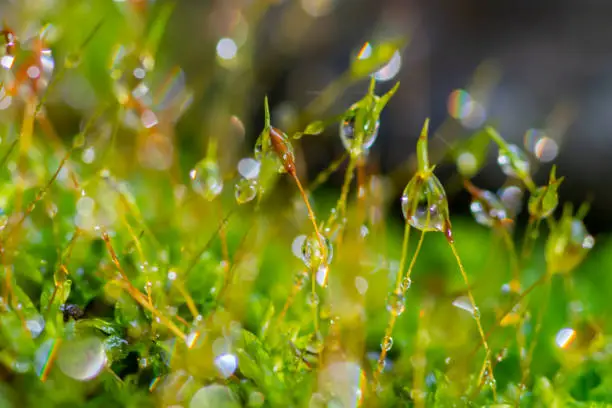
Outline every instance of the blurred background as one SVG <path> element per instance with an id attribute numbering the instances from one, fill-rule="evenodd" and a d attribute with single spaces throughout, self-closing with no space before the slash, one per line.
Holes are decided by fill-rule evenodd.
<path id="1" fill-rule="evenodd" d="M 484 0 L 215 0 L 177 0 L 161 39 L 156 67 L 180 67 L 182 71 L 176 83 L 192 92 L 190 102 L 178 120 L 175 135 L 185 153 L 188 165 L 204 155 L 210 135 L 217 137 L 222 148 L 233 153 L 226 157 L 225 167 L 236 166 L 229 157 L 247 155 L 263 124 L 263 96 L 270 96 L 274 124 L 295 131 L 298 115 L 347 69 L 365 43 L 405 37 L 407 45 L 377 74 L 379 95 L 401 80 L 400 89 L 382 115 L 380 135 L 371 152 L 371 163 L 382 172 L 393 175 L 392 194 L 398 197 L 410 175 L 410 160 L 423 119 L 431 117 L 436 140 L 432 143 L 440 161 L 445 148 L 488 124 L 494 124 L 506 139 L 528 150 L 536 166 L 535 182 L 545 183 L 552 163 L 558 164 L 557 174 L 567 177 L 560 191 L 562 202 L 592 200 L 592 208 L 585 222 L 592 233 L 609 231 L 612 221 L 612 193 L 607 175 L 612 175 L 611 147 L 612 116 L 608 112 L 612 103 L 612 51 L 610 47 L 612 4 L 599 0 L 574 1 Z M 129 43 L 140 30 L 150 29 L 154 16 L 169 1 L 133 1 L 1 0 L 0 15 L 13 28 L 24 31 L 45 23 L 44 16 L 70 20 L 75 31 L 58 32 L 51 45 L 59 56 L 67 49 L 74 49 L 99 21 L 104 23 L 86 51 L 97 55 L 97 66 L 79 67 L 85 78 L 108 68 L 108 57 L 117 43 Z M 101 79 L 89 84 L 69 82 L 73 100 L 57 91 L 51 92 L 49 113 L 60 132 L 69 133 L 78 127 L 89 99 L 109 92 L 111 85 Z M 299 159 L 306 161 L 311 178 L 344 151 L 335 126 L 329 126 L 323 134 L 302 139 Z M 367 85 L 364 80 L 347 88 L 321 115 L 329 116 L 343 111 L 363 96 Z M 480 187 L 497 190 L 506 178 L 495 164 L 496 149 L 491 148 L 489 164 L 473 181 Z M 451 200 L 452 212 L 468 213 L 468 195 L 457 189 Z M 129 19 L 135 33 L 115 30 L 118 19 Z M 453 179 L 454 166 L 440 166 L 442 181 Z M 330 181 L 332 186 L 342 183 L 341 172 Z"/>

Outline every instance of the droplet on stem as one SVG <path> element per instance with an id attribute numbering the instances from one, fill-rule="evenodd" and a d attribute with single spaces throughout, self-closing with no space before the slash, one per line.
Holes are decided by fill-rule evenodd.
<path id="1" fill-rule="evenodd" d="M 346 150 L 352 154 L 358 156 L 362 154 L 367 153 L 376 140 L 379 132 L 380 123 L 379 119 L 368 115 L 367 107 L 362 107 L 357 103 L 351 107 L 343 119 L 340 124 L 340 138 Z M 364 117 L 362 129 L 356 129 L 357 115 L 361 113 Z M 362 137 L 358 138 L 359 132 L 362 132 Z M 375 99 L 372 105 L 377 104 Z"/>
<path id="2" fill-rule="evenodd" d="M 527 155 L 516 145 L 511 144 L 504 148 L 499 148 L 498 164 L 506 176 L 520 178 L 529 175 L 530 169 L 530 164 Z"/>
<path id="3" fill-rule="evenodd" d="M 208 201 L 211 201 L 221 194 L 223 187 L 223 181 L 218 164 L 212 160 L 204 159 L 197 163 L 195 167 L 190 171 L 189 175 L 191 180 L 191 184 L 194 191 L 203 197 Z"/>
<path id="4" fill-rule="evenodd" d="M 246 179 L 242 179 L 235 184 L 235 197 L 238 204 L 243 204 L 253 200 L 256 197 L 258 189 L 258 184 L 256 180 Z"/>
<path id="5" fill-rule="evenodd" d="M 448 206 L 445 192 L 440 182 L 433 174 L 429 174 L 425 179 L 419 178 L 418 176 L 412 179 L 405 189 L 401 199 L 402 211 L 405 218 L 412 227 L 424 231 L 445 231 L 445 223 L 448 217 Z"/>

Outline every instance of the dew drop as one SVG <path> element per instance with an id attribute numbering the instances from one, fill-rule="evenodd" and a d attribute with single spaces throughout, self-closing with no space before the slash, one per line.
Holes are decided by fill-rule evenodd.
<path id="1" fill-rule="evenodd" d="M 212 384 L 201 388 L 194 394 L 189 403 L 189 408 L 212 408 L 216 407 L 231 408 L 241 408 L 238 398 L 230 388 L 226 386 L 217 384 Z"/>
<path id="2" fill-rule="evenodd" d="M 319 303 L 319 298 L 317 294 L 312 292 L 311 292 L 307 295 L 306 299 L 306 303 L 310 306 L 313 307 L 317 307 Z"/>
<path id="3" fill-rule="evenodd" d="M 321 235 L 318 239 L 314 232 L 303 241 L 301 251 L 301 257 L 303 261 L 308 268 L 318 268 L 322 265 L 328 265 L 331 263 L 333 256 L 333 247 L 330 240 Z M 325 246 L 321 248 L 321 242 Z"/>
<path id="4" fill-rule="evenodd" d="M 387 309 L 392 315 L 397 316 L 401 315 L 405 310 L 405 300 L 404 296 L 400 293 L 392 293 L 389 297 L 387 303 Z"/>
<path id="5" fill-rule="evenodd" d="M 236 370 L 238 365 L 238 360 L 236 356 L 229 353 L 225 353 L 220 355 L 215 358 L 215 365 L 219 371 L 219 372 L 223 378 L 228 378 L 232 376 Z"/>
<path id="6" fill-rule="evenodd" d="M 107 360 L 103 342 L 98 337 L 85 337 L 64 342 L 59 351 L 57 359 L 57 364 L 63 373 L 72 378 L 81 381 L 86 381 L 95 378 L 102 370 L 105 366 Z"/>
<path id="7" fill-rule="evenodd" d="M 521 176 L 529 174 L 530 168 L 529 160 L 526 154 L 518 146 L 510 144 L 507 149 L 499 149 L 498 164 L 504 173 L 505 174 L 510 177 L 516 177 L 520 178 Z"/>
<path id="8" fill-rule="evenodd" d="M 410 277 L 405 277 L 402 282 L 402 288 L 401 286 L 402 291 L 406 291 L 411 287 L 412 283 L 412 281 Z"/>
<path id="9" fill-rule="evenodd" d="M 502 221 L 507 218 L 506 209 L 496 195 L 488 191 L 480 191 L 479 196 L 474 198 L 470 205 L 470 210 L 474 218 L 479 224 L 490 227 L 501 222 Z"/>
<path id="10" fill-rule="evenodd" d="M 235 198 L 238 204 L 243 204 L 253 200 L 256 197 L 258 189 L 258 184 L 256 180 L 251 180 L 244 178 L 235 184 Z"/>
<path id="11" fill-rule="evenodd" d="M 217 163 L 208 159 L 204 159 L 196 164 L 196 165 L 189 173 L 192 189 L 206 199 L 206 200 L 211 201 L 221 194 L 223 187 L 223 181 L 219 167 Z"/>
<path id="12" fill-rule="evenodd" d="M 519 187 L 515 186 L 508 186 L 508 187 L 500 189 L 497 194 L 504 207 L 507 211 L 508 218 L 513 218 L 519 214 L 522 210 L 523 198 L 523 191 Z"/>
<path id="13" fill-rule="evenodd" d="M 474 317 L 479 318 L 480 316 L 480 312 L 478 308 L 473 306 L 470 301 L 470 299 L 466 296 L 461 296 L 457 298 L 452 302 L 453 306 L 466 311 L 473 315 Z"/>
<path id="14" fill-rule="evenodd" d="M 376 140 L 378 136 L 380 124 L 380 120 L 367 119 L 363 125 L 363 131 L 364 133 L 360 144 L 358 141 L 357 137 L 360 130 L 355 128 L 357 115 L 360 109 L 365 109 L 356 104 L 351 107 L 340 124 L 340 138 L 346 150 L 353 154 L 358 156 L 362 154 L 367 153 Z"/>
<path id="15" fill-rule="evenodd" d="M 393 338 L 391 337 L 386 337 L 381 344 L 381 349 L 388 351 L 393 347 Z"/>
<path id="16" fill-rule="evenodd" d="M 247 179 L 256 179 L 259 175 L 261 167 L 261 163 L 253 158 L 244 158 L 239 161 L 237 167 L 238 171 L 241 176 Z"/>
<path id="17" fill-rule="evenodd" d="M 28 318 L 26 321 L 26 326 L 30 333 L 33 338 L 37 338 L 43 331 L 45 326 L 45 322 L 44 318 L 40 315 L 37 314 Z"/>
<path id="18" fill-rule="evenodd" d="M 564 349 L 568 348 L 576 338 L 576 330 L 569 328 L 563 328 L 558 331 L 555 337 L 555 342 L 558 347 Z"/>
<path id="19" fill-rule="evenodd" d="M 361 295 L 365 295 L 368 289 L 369 284 L 368 283 L 367 279 L 364 279 L 366 278 L 360 276 L 356 276 L 355 279 L 355 286 L 357 290 Z"/>
<path id="20" fill-rule="evenodd" d="M 402 211 L 405 218 L 412 227 L 424 231 L 444 231 L 448 212 L 448 206 L 444 190 L 437 177 L 431 175 L 427 179 L 423 180 L 415 178 L 408 184 L 401 198 Z M 423 183 L 420 185 L 415 185 L 415 183 Z"/>

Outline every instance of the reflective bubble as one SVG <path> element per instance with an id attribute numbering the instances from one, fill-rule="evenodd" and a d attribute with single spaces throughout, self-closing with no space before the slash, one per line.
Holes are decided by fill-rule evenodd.
<path id="1" fill-rule="evenodd" d="M 211 201 L 221 194 L 223 187 L 223 179 L 218 164 L 212 160 L 204 159 L 197 163 L 195 167 L 189 173 L 192 189 L 206 199 L 206 200 Z"/>
<path id="2" fill-rule="evenodd" d="M 229 38 L 221 38 L 218 42 L 216 48 L 217 55 L 220 59 L 225 60 L 230 60 L 236 57 L 238 51 L 238 47 L 236 43 L 233 39 Z"/>
<path id="3" fill-rule="evenodd" d="M 130 47 L 122 45 L 116 46 L 111 59 L 110 70 L 110 76 L 113 81 L 112 89 L 116 97 L 120 104 L 125 105 L 133 99 L 139 100 L 143 103 L 148 104 L 152 102 L 148 78 L 155 65 L 155 61 L 151 55 L 144 53 L 139 53 L 135 47 Z"/>
<path id="4" fill-rule="evenodd" d="M 241 405 L 238 398 L 230 388 L 219 384 L 212 384 L 201 388 L 194 394 L 189 403 L 189 408 L 240 408 Z"/>
<path id="5" fill-rule="evenodd" d="M 333 256 L 333 247 L 331 241 L 324 236 L 318 237 L 313 233 L 304 240 L 302 244 L 302 259 L 308 268 L 317 268 L 322 265 L 328 265 L 331 263 Z M 323 244 L 323 249 L 321 246 Z"/>
<path id="6" fill-rule="evenodd" d="M 393 342 L 394 342 L 392 337 L 388 337 L 382 340 L 384 341 L 381 344 L 381 349 L 388 351 L 393 347 Z"/>
<path id="7" fill-rule="evenodd" d="M 576 338 L 576 330 L 569 328 L 562 328 L 555 336 L 555 342 L 558 347 L 564 349 L 568 348 Z"/>
<path id="8" fill-rule="evenodd" d="M 475 219 L 479 224 L 490 227 L 500 223 L 507 218 L 506 209 L 496 195 L 488 191 L 480 191 L 479 195 L 473 199 L 470 205 L 470 210 Z"/>
<path id="9" fill-rule="evenodd" d="M 399 51 L 395 51 L 392 57 L 387 64 L 374 73 L 375 80 L 383 82 L 391 80 L 396 77 L 400 70 L 401 69 L 402 61 L 401 55 Z"/>
<path id="10" fill-rule="evenodd" d="M 324 367 L 319 374 L 319 391 L 327 395 L 334 395 L 334 406 L 345 407 L 358 407 L 362 406 L 367 380 L 364 372 L 361 367 L 357 362 L 349 361 L 334 361 Z M 333 406 L 328 403 L 327 407 Z"/>
<path id="11" fill-rule="evenodd" d="M 509 186 L 499 190 L 497 194 L 499 197 L 504 207 L 506 208 L 508 217 L 513 218 L 517 216 L 522 211 L 523 201 L 523 191 L 517 186 Z"/>
<path id="12" fill-rule="evenodd" d="M 461 296 L 457 298 L 452 302 L 453 306 L 466 311 L 473 315 L 475 317 L 480 317 L 480 313 L 479 309 L 473 306 L 470 300 L 467 296 Z"/>
<path id="13" fill-rule="evenodd" d="M 228 378 L 233 375 L 236 370 L 238 366 L 238 360 L 236 356 L 232 354 L 228 353 L 223 353 L 225 354 L 221 354 L 215 358 L 215 365 L 219 371 L 219 372 L 223 378 Z"/>
<path id="14" fill-rule="evenodd" d="M 102 371 L 106 364 L 107 359 L 103 343 L 98 337 L 86 337 L 65 341 L 61 346 L 57 358 L 57 364 L 63 373 L 72 378 L 81 381 L 86 381 L 94 378 Z"/>
<path id="15" fill-rule="evenodd" d="M 380 122 L 379 120 L 368 119 L 364 121 L 363 128 L 364 133 L 360 145 L 356 139 L 359 129 L 355 129 L 358 110 L 363 108 L 357 105 L 352 106 L 340 124 L 340 138 L 346 150 L 355 154 L 358 155 L 365 153 L 369 150 L 376 140 L 379 132 Z"/>
<path id="16" fill-rule="evenodd" d="M 510 177 L 517 177 L 519 178 L 523 175 L 529 175 L 530 169 L 530 165 L 528 157 L 522 149 L 515 145 L 508 145 L 508 150 L 499 148 L 498 164 L 504 173 L 505 174 Z"/>
<path id="17" fill-rule="evenodd" d="M 439 181 L 435 176 L 432 175 L 424 180 L 415 178 L 408 184 L 401 199 L 402 213 L 411 226 L 422 231 L 444 231 L 448 213 L 448 206 L 445 192 Z"/>
<path id="18" fill-rule="evenodd" d="M 404 296 L 400 293 L 392 293 L 389 297 L 387 303 L 387 310 L 395 316 L 400 316 L 405 310 L 405 300 Z"/>
<path id="19" fill-rule="evenodd" d="M 235 198 L 238 204 L 243 204 L 251 201 L 257 196 L 258 188 L 258 184 L 256 180 L 242 179 L 235 184 Z"/>
<path id="20" fill-rule="evenodd" d="M 239 161 L 237 167 L 238 171 L 241 176 L 247 179 L 256 179 L 259 175 L 261 167 L 261 163 L 253 158 L 244 158 Z"/>

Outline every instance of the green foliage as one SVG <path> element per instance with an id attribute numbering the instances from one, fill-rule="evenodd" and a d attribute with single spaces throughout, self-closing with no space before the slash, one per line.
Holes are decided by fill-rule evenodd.
<path id="1" fill-rule="evenodd" d="M 288 135 L 274 125 L 277 118 L 264 101 L 265 123 L 250 157 L 239 159 L 250 147 L 236 133 L 262 128 L 242 124 L 240 104 L 255 86 L 249 72 L 259 61 L 251 43 L 269 1 L 253 1 L 241 11 L 249 30 L 236 55 L 214 52 L 214 42 L 202 47 L 211 59 L 201 78 L 189 78 L 170 62 L 176 57 L 165 27 L 172 23 L 174 5 L 166 2 L 57 1 L 56 8 L 35 9 L 32 2 L 13 2 L 20 18 L 3 32 L 0 117 L 0 406 L 180 406 L 199 407 L 408 406 L 575 407 L 612 404 L 612 363 L 609 304 L 611 243 L 603 238 L 591 253 L 595 240 L 584 227 L 585 205 L 575 213 L 569 205 L 557 216 L 559 179 L 553 169 L 547 186 L 534 186 L 532 159 L 488 125 L 451 147 L 461 183 L 474 198 L 470 208 L 477 222 L 455 217 L 448 209 L 446 185 L 437 178 L 429 156 L 427 120 L 417 143 L 418 170 L 406 183 L 401 203 L 387 201 L 395 193 L 387 177 L 374 172 L 369 151 L 379 131 L 381 112 L 399 90 L 398 83 L 377 95 L 374 73 L 406 45 L 402 39 L 366 45 L 343 74 L 315 100 Z M 503 196 L 476 188 L 469 179 L 483 169 L 492 140 L 497 146 L 500 169 L 529 197 L 529 221 L 522 240 L 516 210 Z M 333 125 L 347 152 L 308 185 L 301 148 L 314 137 L 324 137 Z M 349 84 L 371 77 L 366 94 L 338 116 L 328 115 L 331 105 Z M 349 156 L 341 191 L 316 191 Z M 200 97 L 204 102 L 193 125 L 189 104 Z M 389 215 L 401 206 L 406 220 L 402 226 Z M 205 144 L 192 135 L 205 134 Z"/>

